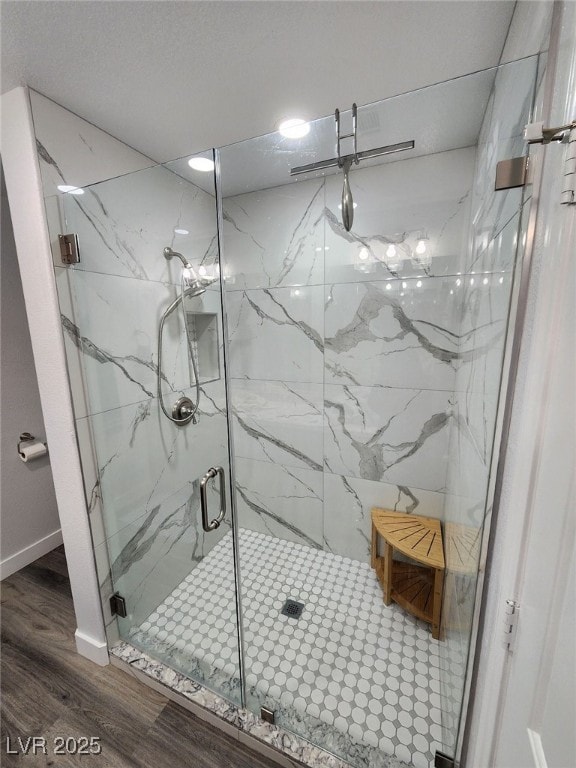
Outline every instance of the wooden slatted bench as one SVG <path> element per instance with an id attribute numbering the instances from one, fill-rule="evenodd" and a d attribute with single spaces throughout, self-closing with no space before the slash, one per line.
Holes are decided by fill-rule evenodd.
<path id="1" fill-rule="evenodd" d="M 432 636 L 439 640 L 443 584 L 445 567 L 441 525 L 438 519 L 400 513 L 380 508 L 372 508 L 372 529 L 371 562 L 383 589 L 385 605 L 389 605 L 392 600 L 412 614 L 432 625 Z M 414 562 L 405 562 L 393 559 L 394 550 L 398 552 Z M 378 536 L 384 540 L 383 555 L 379 555 Z"/>

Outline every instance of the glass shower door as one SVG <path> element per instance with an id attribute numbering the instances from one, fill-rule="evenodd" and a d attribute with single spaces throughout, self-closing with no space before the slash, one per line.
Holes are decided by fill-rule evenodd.
<path id="1" fill-rule="evenodd" d="M 80 246 L 80 263 L 56 269 L 76 417 L 105 614 L 111 634 L 116 620 L 119 637 L 236 702 L 241 702 L 240 669 L 232 523 L 225 370 L 214 179 L 214 173 L 195 169 L 185 162 L 186 174 L 169 166 L 157 166 L 66 194 L 50 205 L 58 232 L 76 233 Z M 214 168 L 212 152 L 194 159 L 198 168 Z M 109 598 L 116 594 L 117 617 L 111 616 Z"/>
<path id="2" fill-rule="evenodd" d="M 453 757 L 460 718 L 485 510 L 490 507 L 489 476 L 517 245 L 522 190 L 494 193 L 495 160 L 522 154 L 517 128 L 527 122 L 532 103 L 537 62 L 535 57 L 358 108 L 358 153 L 388 147 L 389 153 L 354 164 L 352 140 L 343 143 L 354 206 L 342 211 L 344 174 L 335 164 L 310 167 L 336 157 L 335 117 L 312 121 L 305 136 L 268 135 L 220 149 L 223 259 L 230 367 L 229 386 L 235 470 L 247 706 L 257 714 L 263 707 L 274 712 L 275 722 L 357 766 L 387 766 L 389 756 L 416 768 L 430 768 L 437 750 Z M 440 639 L 432 636 L 431 627 L 395 599 L 387 606 L 371 562 L 371 509 L 384 509 L 419 531 L 418 516 L 439 519 L 444 536 L 445 580 Z M 430 573 L 422 571 L 406 586 L 415 595 L 430 589 Z M 343 134 L 353 128 L 350 111 L 340 115 Z M 405 563 L 391 566 L 399 574 Z"/>

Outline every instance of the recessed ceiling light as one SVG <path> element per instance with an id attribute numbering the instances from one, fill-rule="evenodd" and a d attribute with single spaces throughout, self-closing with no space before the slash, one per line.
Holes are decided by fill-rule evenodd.
<path id="1" fill-rule="evenodd" d="M 278 125 L 278 130 L 283 137 L 290 138 L 301 138 L 307 135 L 310 130 L 310 124 L 303 119 L 299 118 L 294 118 L 290 119 L 284 120 Z"/>
<path id="2" fill-rule="evenodd" d="M 185 229 L 177 228 L 175 228 L 174 231 L 175 234 L 184 235 L 190 234 L 189 233 L 189 231 Z"/>
<path id="3" fill-rule="evenodd" d="M 203 157 L 193 157 L 188 160 L 188 164 L 192 169 L 203 172 L 209 172 L 214 170 L 214 163 L 211 159 Z"/>
<path id="4" fill-rule="evenodd" d="M 58 185 L 57 189 L 62 192 L 72 194 L 79 195 L 84 194 L 84 190 L 82 188 L 68 185 Z"/>

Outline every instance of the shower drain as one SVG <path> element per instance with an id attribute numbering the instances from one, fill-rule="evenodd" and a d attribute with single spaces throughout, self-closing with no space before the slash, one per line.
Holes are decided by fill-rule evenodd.
<path id="1" fill-rule="evenodd" d="M 287 599 L 281 611 L 282 616 L 283 615 L 298 619 L 302 613 L 304 608 L 304 604 L 291 599 Z"/>

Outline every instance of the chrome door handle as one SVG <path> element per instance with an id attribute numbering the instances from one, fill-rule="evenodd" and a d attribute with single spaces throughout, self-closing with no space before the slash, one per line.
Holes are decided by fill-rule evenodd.
<path id="1" fill-rule="evenodd" d="M 204 531 L 209 532 L 218 528 L 225 517 L 226 509 L 225 474 L 223 467 L 211 467 L 200 481 L 200 496 L 202 516 L 202 523 Z M 209 481 L 219 475 L 220 491 L 220 509 L 218 517 L 209 522 L 208 517 L 207 485 Z"/>

